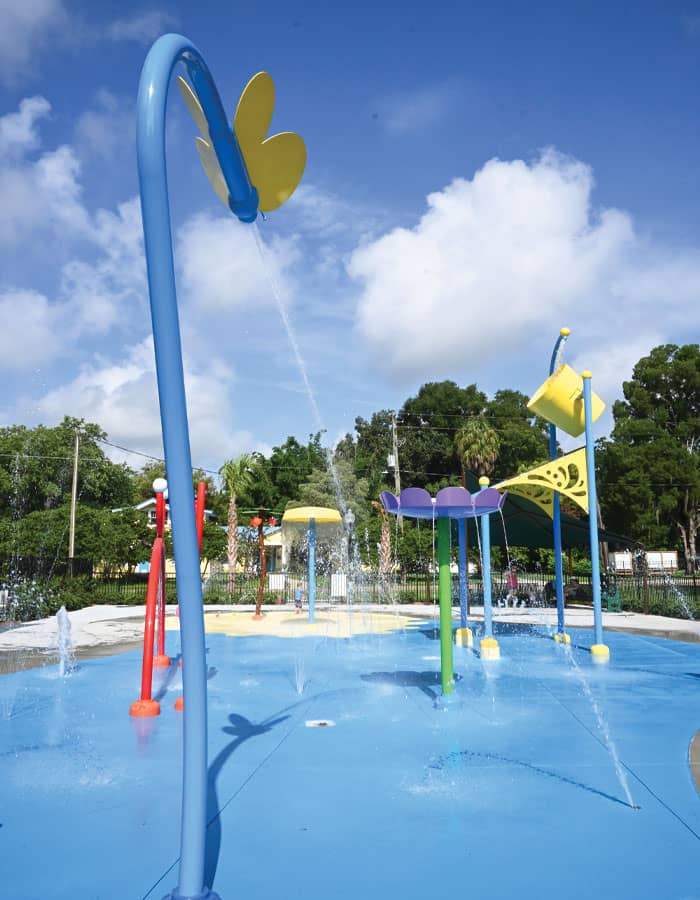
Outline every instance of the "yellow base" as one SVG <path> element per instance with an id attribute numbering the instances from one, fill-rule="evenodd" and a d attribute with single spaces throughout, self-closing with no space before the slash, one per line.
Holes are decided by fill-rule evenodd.
<path id="1" fill-rule="evenodd" d="M 455 634 L 455 642 L 456 646 L 471 648 L 473 647 L 473 634 L 470 628 L 466 627 L 456 629 Z"/>
<path id="2" fill-rule="evenodd" d="M 480 642 L 481 658 L 491 660 L 500 658 L 500 649 L 497 640 L 494 638 L 483 638 Z"/>
<path id="3" fill-rule="evenodd" d="M 554 641 L 559 643 L 570 644 L 571 642 L 571 638 L 569 634 L 565 633 L 556 633 L 554 636 Z"/>
<path id="4" fill-rule="evenodd" d="M 591 646 L 590 651 L 595 661 L 600 662 L 605 662 L 609 661 L 610 655 L 610 651 L 607 645 L 603 644 L 595 644 Z"/>

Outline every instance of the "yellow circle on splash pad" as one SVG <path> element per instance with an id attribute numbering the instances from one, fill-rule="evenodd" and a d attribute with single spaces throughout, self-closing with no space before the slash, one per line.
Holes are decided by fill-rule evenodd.
<path id="1" fill-rule="evenodd" d="M 233 636 L 250 636 L 263 635 L 290 638 L 299 638 L 312 635 L 319 635 L 335 638 L 345 638 L 361 634 L 386 634 L 397 631 L 417 629 L 426 623 L 425 619 L 387 611 L 332 609 L 317 610 L 314 623 L 309 623 L 307 611 L 297 614 L 286 611 L 266 612 L 261 620 L 253 620 L 251 611 L 231 612 L 207 612 L 204 617 L 205 633 L 218 633 Z M 179 630 L 180 620 L 175 616 L 167 616 L 165 624 L 167 630 Z"/>

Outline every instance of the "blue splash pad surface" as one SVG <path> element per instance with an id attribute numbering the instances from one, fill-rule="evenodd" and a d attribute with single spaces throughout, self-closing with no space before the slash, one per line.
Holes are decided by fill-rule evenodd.
<path id="1" fill-rule="evenodd" d="M 575 666 L 543 630 L 513 626 L 498 633 L 503 659 L 483 664 L 471 651 L 455 647 L 456 693 L 449 705 L 440 702 L 438 633 L 431 624 L 419 631 L 339 640 L 322 638 L 246 638 L 208 635 L 211 823 L 208 835 L 208 879 L 223 900 L 447 897 L 464 891 L 525 898 L 585 898 L 601 893 L 619 898 L 699 899 L 700 802 L 688 765 L 688 744 L 700 725 L 700 651 L 697 646 L 635 635 L 605 634 L 613 656 L 609 666 L 595 665 L 586 649 L 594 639 L 589 632 L 573 632 Z M 0 677 L 2 788 L 0 842 L 4 896 L 17 900 L 131 900 L 161 898 L 177 885 L 181 767 L 181 716 L 172 708 L 181 683 L 177 666 L 154 678 L 163 713 L 156 720 L 132 720 L 127 713 L 140 685 L 140 653 L 87 661 L 64 680 L 53 666 Z M 638 812 L 629 808 L 582 677 L 601 712 L 621 759 Z M 334 727 L 305 727 L 307 719 L 335 721 Z M 177 635 L 169 635 L 169 651 L 177 660 Z"/>

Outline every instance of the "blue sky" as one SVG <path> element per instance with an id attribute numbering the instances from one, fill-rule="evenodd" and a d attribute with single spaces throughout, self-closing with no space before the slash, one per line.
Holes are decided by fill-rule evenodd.
<path id="1" fill-rule="evenodd" d="M 352 428 L 354 417 L 401 405 L 425 381 L 448 378 L 492 392 L 509 386 L 530 394 L 544 377 L 560 325 L 572 328 L 566 359 L 579 369 L 592 368 L 596 392 L 612 402 L 638 359 L 658 343 L 700 340 L 699 156 L 700 3 L 602 3 L 268 3 L 243 10 L 230 3 L 82 3 L 63 0 L 0 1 L 0 313 L 1 423 L 52 424 L 68 414 L 99 422 L 118 444 L 161 455 L 139 212 L 134 141 L 134 107 L 140 69 L 151 41 L 168 30 L 185 34 L 200 47 L 231 115 L 245 81 L 260 68 L 272 73 L 277 89 L 273 130 L 299 131 L 308 146 L 308 163 L 301 189 L 260 227 L 304 357 L 330 441 Z M 266 450 L 292 433 L 303 439 L 318 427 L 250 230 L 232 220 L 206 183 L 194 150 L 195 129 L 175 89 L 168 108 L 168 163 L 194 463 L 210 468 L 245 450 Z"/>

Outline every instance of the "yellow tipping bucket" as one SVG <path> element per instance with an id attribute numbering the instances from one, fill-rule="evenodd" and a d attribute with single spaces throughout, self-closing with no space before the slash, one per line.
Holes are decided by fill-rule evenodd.
<path id="1" fill-rule="evenodd" d="M 528 409 L 545 419 L 575 438 L 585 431 L 583 395 L 583 378 L 574 370 L 565 363 L 551 375 L 538 389 L 528 403 Z M 591 391 L 592 405 L 591 413 L 593 423 L 597 420 L 605 409 L 605 404 L 597 394 Z"/>

